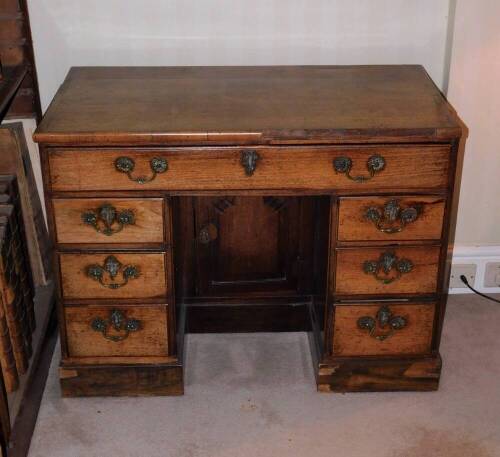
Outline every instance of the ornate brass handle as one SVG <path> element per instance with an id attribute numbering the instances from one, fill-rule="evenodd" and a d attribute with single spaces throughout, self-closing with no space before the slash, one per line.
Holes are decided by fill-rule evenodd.
<path id="1" fill-rule="evenodd" d="M 421 205 L 411 206 L 403 209 L 399 204 L 399 201 L 395 199 L 391 199 L 385 203 L 383 207 L 370 207 L 366 210 L 365 215 L 366 219 L 372 222 L 378 230 L 384 233 L 391 234 L 397 233 L 402 231 L 406 225 L 416 221 L 421 213 L 422 209 Z"/>
<path id="2" fill-rule="evenodd" d="M 124 314 L 120 310 L 112 309 L 109 319 L 103 319 L 99 317 L 94 318 L 91 323 L 91 327 L 94 331 L 102 333 L 105 338 L 114 342 L 124 341 L 129 336 L 130 332 L 135 332 L 141 329 L 141 324 L 139 320 L 133 319 L 126 319 Z M 113 328 L 119 334 L 109 334 L 109 328 Z"/>
<path id="3" fill-rule="evenodd" d="M 139 277 L 140 271 L 138 267 L 134 265 L 122 265 L 115 256 L 111 255 L 105 258 L 103 266 L 97 264 L 93 264 L 86 267 L 86 275 L 90 278 L 99 282 L 103 286 L 112 289 L 117 289 L 126 285 L 130 279 L 135 279 Z M 115 279 L 121 271 L 122 281 L 120 282 L 114 282 Z M 112 282 L 106 282 L 104 277 L 107 272 Z"/>
<path id="4" fill-rule="evenodd" d="M 385 168 L 386 163 L 385 158 L 380 155 L 376 154 L 368 158 L 366 165 L 369 172 L 369 176 L 353 176 L 350 174 L 352 167 L 353 163 L 351 158 L 343 156 L 337 157 L 333 160 L 333 166 L 336 172 L 344 174 L 350 179 L 356 182 L 361 183 L 365 182 L 373 178 L 375 174 L 381 171 Z"/>
<path id="5" fill-rule="evenodd" d="M 395 332 L 404 328 L 407 326 L 407 320 L 403 317 L 393 315 L 391 310 L 386 306 L 382 306 L 378 311 L 375 318 L 368 316 L 364 316 L 358 319 L 357 324 L 361 330 L 367 330 L 370 336 L 380 341 L 383 341 L 392 336 Z M 380 328 L 385 330 L 388 326 L 389 332 L 383 333 L 376 333 L 377 323 Z"/>
<path id="6" fill-rule="evenodd" d="M 244 150 L 241 154 L 240 162 L 244 169 L 247 176 L 252 176 L 256 169 L 258 160 L 260 160 L 260 155 L 254 150 Z"/>
<path id="7" fill-rule="evenodd" d="M 376 279 L 384 284 L 389 284 L 399 279 L 404 274 L 411 272 L 413 268 L 413 264 L 409 259 L 403 258 L 398 258 L 394 252 L 386 251 L 381 254 L 378 260 L 368 260 L 363 263 L 363 271 L 367 274 L 373 275 Z M 389 276 L 392 270 L 396 271 L 394 276 Z"/>
<path id="8" fill-rule="evenodd" d="M 109 204 L 105 204 L 95 210 L 92 210 L 82 213 L 81 217 L 84 224 L 86 224 L 94 228 L 96 232 L 101 233 L 107 236 L 110 236 L 121 231 L 126 225 L 131 225 L 135 223 L 135 217 L 132 210 L 127 210 L 117 211 L 115 207 Z"/>
<path id="9" fill-rule="evenodd" d="M 150 160 L 150 167 L 153 175 L 147 176 L 142 176 L 134 177 L 132 174 L 135 167 L 135 161 L 129 157 L 124 156 L 118 157 L 115 161 L 115 169 L 120 172 L 126 173 L 129 179 L 140 184 L 144 184 L 153 181 L 157 175 L 166 172 L 168 169 L 168 163 L 166 159 L 162 158 L 155 157 Z"/>

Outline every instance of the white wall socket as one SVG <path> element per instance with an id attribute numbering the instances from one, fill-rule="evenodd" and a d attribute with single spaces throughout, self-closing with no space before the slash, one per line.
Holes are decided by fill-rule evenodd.
<path id="1" fill-rule="evenodd" d="M 499 279 L 500 271 L 500 245 L 494 246 L 489 245 L 477 246 L 464 246 L 455 246 L 453 254 L 453 261 L 451 271 L 453 277 L 450 283 L 449 294 L 456 294 L 473 293 L 470 289 L 465 288 L 460 281 L 460 275 L 464 273 L 463 268 L 472 270 L 472 265 L 476 265 L 475 275 L 475 284 L 472 286 L 479 291 L 487 294 L 500 293 L 500 283 Z M 465 274 L 469 282 L 472 282 L 471 278 Z M 456 269 L 458 268 L 463 270 L 460 272 Z"/>
<path id="2" fill-rule="evenodd" d="M 500 287 L 500 262 L 488 262 L 486 265 L 485 270 L 484 287 Z"/>
<path id="3" fill-rule="evenodd" d="M 477 265 L 473 264 L 453 264 L 452 266 L 450 280 L 450 288 L 467 288 L 460 278 L 461 275 L 465 275 L 468 281 L 469 285 L 474 286 L 476 275 Z"/>

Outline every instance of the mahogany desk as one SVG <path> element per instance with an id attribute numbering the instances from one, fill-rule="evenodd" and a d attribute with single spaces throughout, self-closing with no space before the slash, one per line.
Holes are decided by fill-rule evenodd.
<path id="1" fill-rule="evenodd" d="M 318 388 L 323 391 L 437 390 L 441 368 L 439 345 L 445 309 L 459 185 L 461 124 L 456 115 L 421 66 L 289 67 L 72 68 L 34 136 L 41 148 L 49 223 L 55 247 L 54 260 L 59 276 L 58 308 L 62 348 L 60 376 L 64 396 L 183 394 L 183 341 L 185 332 L 308 330 Z"/>

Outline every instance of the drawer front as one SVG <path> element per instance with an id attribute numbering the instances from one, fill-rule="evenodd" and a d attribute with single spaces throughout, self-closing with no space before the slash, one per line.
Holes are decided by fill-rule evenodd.
<path id="1" fill-rule="evenodd" d="M 66 324 L 68 350 L 70 357 L 110 357 L 114 356 L 133 357 L 168 356 L 167 311 L 167 305 L 114 306 L 79 306 L 68 306 L 64 309 Z"/>
<path id="2" fill-rule="evenodd" d="M 53 204 L 57 242 L 62 243 L 162 243 L 164 238 L 164 222 L 163 199 L 53 199 Z"/>
<path id="3" fill-rule="evenodd" d="M 333 341 L 333 354 L 339 356 L 365 356 L 388 355 L 425 354 L 430 352 L 432 339 L 435 308 L 435 303 L 427 304 L 401 304 L 339 305 L 335 306 L 335 313 Z"/>
<path id="4" fill-rule="evenodd" d="M 49 156 L 52 191 L 120 190 L 203 190 L 260 189 L 356 189 L 429 188 L 446 187 L 448 179 L 449 155 L 450 148 L 446 145 L 427 146 L 397 146 L 377 147 L 373 146 L 341 147 L 326 146 L 308 147 L 205 148 L 175 148 L 152 150 L 98 150 L 94 149 L 78 150 L 52 149 Z"/>
<path id="5" fill-rule="evenodd" d="M 165 268 L 165 253 L 115 253 L 71 254 L 61 253 L 59 257 L 61 274 L 62 291 L 64 299 L 128 298 L 160 298 L 165 296 L 167 291 Z"/>
<path id="6" fill-rule="evenodd" d="M 339 205 L 338 228 L 338 241 L 366 241 L 419 240 L 437 240 L 441 239 L 445 206 L 445 198 L 430 196 L 394 196 L 389 197 L 371 197 L 341 198 Z"/>
<path id="7" fill-rule="evenodd" d="M 336 267 L 335 290 L 337 294 L 397 294 L 436 293 L 440 248 L 436 246 L 426 247 L 371 248 L 337 249 L 336 254 Z"/>

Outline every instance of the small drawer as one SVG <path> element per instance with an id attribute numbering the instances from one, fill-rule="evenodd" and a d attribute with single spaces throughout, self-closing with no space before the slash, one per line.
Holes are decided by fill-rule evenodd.
<path id="1" fill-rule="evenodd" d="M 446 188 L 448 180 L 450 145 L 402 146 L 293 146 L 231 148 L 167 148 L 154 150 L 120 149 L 101 150 L 97 149 L 51 149 L 49 156 L 52 191 L 175 190 L 195 191 L 200 190 L 263 189 L 303 189 L 329 190 L 335 189 L 378 190 L 400 188 L 410 189 L 423 188 Z"/>
<path id="2" fill-rule="evenodd" d="M 339 356 L 409 355 L 424 354 L 430 353 L 433 332 L 435 309 L 435 303 L 407 304 L 361 304 L 337 305 L 334 309 L 333 354 Z"/>
<path id="3" fill-rule="evenodd" d="M 415 240 L 437 240 L 441 239 L 445 206 L 445 198 L 432 196 L 393 196 L 389 197 L 366 197 L 344 198 L 340 199 L 338 221 L 338 241 L 382 241 Z"/>
<path id="4" fill-rule="evenodd" d="M 160 298 L 165 296 L 167 292 L 165 265 L 165 253 L 126 253 L 114 252 L 112 253 L 103 253 L 83 254 L 63 253 L 59 254 L 63 298 L 67 299 L 126 298 Z"/>
<path id="5" fill-rule="evenodd" d="M 164 305 L 146 305 L 132 306 L 120 305 L 112 306 L 77 305 L 73 306 L 66 306 L 64 310 L 65 315 L 68 352 L 70 357 L 160 357 L 168 355 L 168 334 L 167 319 L 168 307 Z"/>
<path id="6" fill-rule="evenodd" d="M 160 243 L 164 241 L 164 199 L 63 199 L 53 199 L 54 217 L 55 221 L 57 242 L 62 243 Z"/>
<path id="7" fill-rule="evenodd" d="M 440 246 L 421 247 L 353 248 L 337 249 L 336 254 L 335 293 L 344 295 L 355 294 L 399 294 L 436 293 Z"/>

